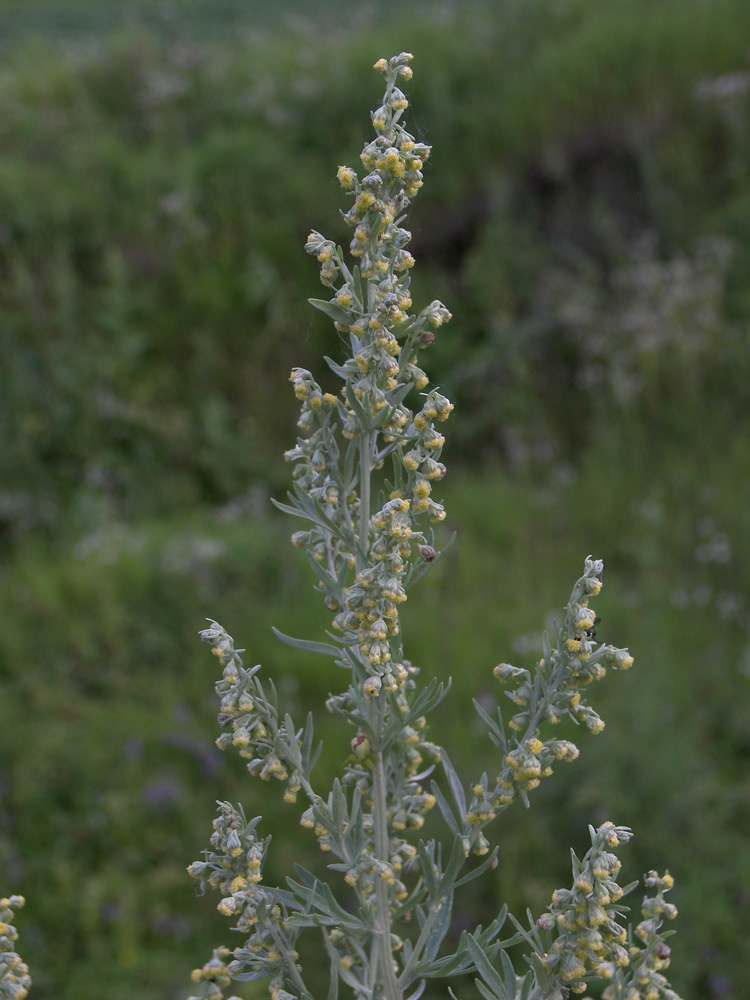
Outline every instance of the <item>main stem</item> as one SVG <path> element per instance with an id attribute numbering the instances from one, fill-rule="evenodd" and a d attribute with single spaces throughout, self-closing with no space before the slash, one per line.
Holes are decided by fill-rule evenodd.
<path id="1" fill-rule="evenodd" d="M 373 749 L 372 760 L 375 837 L 375 853 L 377 858 L 387 864 L 389 863 L 389 840 L 387 818 L 387 799 L 384 757 L 382 743 L 385 718 L 385 695 L 383 695 L 373 707 L 371 715 L 376 736 L 376 743 Z M 391 925 L 388 884 L 378 877 L 375 888 L 376 916 L 376 932 L 379 938 L 382 981 L 387 1000 L 401 1000 L 402 994 L 395 971 L 391 939 Z"/>
<path id="2" fill-rule="evenodd" d="M 375 736 L 371 759 L 373 779 L 373 803 L 376 858 L 388 864 L 390 855 L 387 816 L 387 795 L 383 746 L 386 707 L 385 694 L 371 705 L 370 720 Z M 391 937 L 391 924 L 388 885 L 378 877 L 375 888 L 377 951 L 380 961 L 382 984 L 385 991 L 385 1000 L 402 1000 L 403 995 L 398 983 L 394 965 Z M 358 572 L 367 565 L 368 559 L 371 494 L 372 461 L 377 431 L 368 431 L 360 437 L 360 478 L 359 551 L 357 555 L 357 566 Z"/>

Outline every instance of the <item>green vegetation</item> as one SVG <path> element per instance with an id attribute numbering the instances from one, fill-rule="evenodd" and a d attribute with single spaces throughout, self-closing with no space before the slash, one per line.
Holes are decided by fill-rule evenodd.
<path id="1" fill-rule="evenodd" d="M 421 263 L 417 289 L 443 288 L 457 318 L 456 330 L 439 342 L 436 375 L 462 406 L 467 419 L 455 431 L 462 453 L 528 460 L 528 451 L 574 459 L 602 407 L 593 388 L 570 413 L 567 389 L 589 383 L 576 317 L 598 298 L 604 324 L 613 278 L 632 265 L 635 240 L 649 232 L 655 259 L 694 258 L 696 237 L 730 235 L 735 255 L 717 263 L 716 281 L 729 283 L 728 315 L 709 318 L 687 360 L 716 382 L 732 376 L 738 406 L 746 402 L 746 344 L 726 333 L 725 319 L 744 320 L 750 307 L 743 284 L 748 227 L 747 88 L 721 98 L 712 78 L 744 72 L 748 8 L 741 2 L 528 4 L 517 1 L 490 7 L 447 4 L 439 17 L 364 18 L 346 29 L 328 30 L 335 11 L 307 16 L 322 41 L 311 49 L 305 19 L 270 26 L 266 17 L 202 34 L 207 5 L 188 5 L 166 35 L 134 16 L 111 38 L 85 42 L 71 29 L 54 41 L 47 4 L 27 6 L 48 26 L 43 39 L 9 46 L 0 80 L 0 264 L 4 326 L 0 357 L 6 377 L 0 419 L 9 430 L 0 463 L 3 489 L 0 517 L 9 538 L 40 529 L 59 538 L 62 522 L 72 535 L 108 518 L 158 515 L 231 499 L 255 476 L 282 485 L 276 457 L 288 440 L 294 409 L 281 387 L 287 368 L 337 350 L 324 319 L 311 321 L 305 299 L 320 287 L 300 248 L 313 215 L 335 218 L 338 207 L 328 165 L 344 151 L 356 156 L 355 110 L 368 106 L 370 54 L 408 43 L 420 60 L 420 127 L 443 155 L 432 168 L 414 244 Z M 681 379 L 670 376 L 673 351 L 658 338 L 637 355 L 644 400 L 683 413 Z M 96 24 L 90 5 L 67 9 L 73 25 Z"/>
<path id="2" fill-rule="evenodd" d="M 612 642 L 627 642 L 637 659 L 633 673 L 598 692 L 609 727 L 525 814 L 509 818 L 502 863 L 474 900 L 488 914 L 498 885 L 515 909 L 546 906 L 548 889 L 568 877 L 546 845 L 550 822 L 581 848 L 581 818 L 627 822 L 639 831 L 626 859 L 632 874 L 671 864 L 681 913 L 672 969 L 675 988 L 696 1000 L 739 1000 L 750 977 L 747 949 L 750 716 L 750 381 L 748 344 L 750 245 L 748 6 L 739 0 L 454 4 L 385 16 L 328 3 L 323 11 L 222 3 L 148 6 L 37 2 L 0 9 L 0 206 L 1 520 L 6 557 L 0 575 L 7 625 L 0 667 L 0 889 L 30 900 L 18 918 L 37 997 L 176 997 L 193 960 L 224 933 L 213 899 L 196 900 L 184 867 L 200 852 L 216 798 L 251 798 L 243 769 L 214 752 L 212 676 L 194 633 L 215 614 L 303 709 L 336 683 L 316 659 L 306 663 L 271 637 L 270 626 L 311 635 L 326 625 L 301 564 L 265 498 L 284 489 L 289 471 L 276 456 L 293 442 L 295 401 L 286 381 L 287 368 L 339 351 L 324 319 L 311 321 L 306 296 L 321 294 L 315 268 L 302 249 L 309 228 L 336 214 L 340 194 L 329 164 L 358 154 L 360 116 L 373 97 L 370 62 L 403 47 L 416 53 L 419 128 L 436 150 L 415 223 L 415 303 L 440 295 L 456 317 L 435 344 L 431 373 L 458 402 L 448 446 L 466 465 L 445 484 L 458 542 L 405 609 L 412 660 L 456 680 L 440 742 L 463 745 L 467 762 L 489 750 L 472 732 L 470 699 L 500 659 L 533 658 L 539 607 L 554 610 L 586 550 L 607 557 L 606 590 L 599 604 Z M 295 828 L 271 850 L 281 872 L 302 848 Z M 523 898 L 511 898 L 518 868 L 528 872 Z M 342 757 L 334 744 L 320 766 Z M 437 238 L 446 218 L 453 236 Z M 535 574 L 520 570 L 535 555 Z"/>

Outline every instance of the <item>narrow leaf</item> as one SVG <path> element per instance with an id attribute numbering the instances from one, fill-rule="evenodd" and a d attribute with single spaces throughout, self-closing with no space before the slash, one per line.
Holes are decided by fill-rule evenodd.
<path id="1" fill-rule="evenodd" d="M 344 460 L 343 478 L 347 486 L 353 482 L 354 476 L 355 463 L 359 450 L 355 443 L 350 441 L 347 448 Z"/>
<path id="2" fill-rule="evenodd" d="M 477 970 L 482 978 L 492 990 L 495 997 L 502 998 L 506 995 L 503 982 L 499 974 L 490 961 L 486 954 L 473 935 L 467 935 L 467 946 L 473 962 Z"/>
<path id="3" fill-rule="evenodd" d="M 353 286 L 355 297 L 360 304 L 364 301 L 362 280 L 359 266 L 355 265 L 352 269 L 351 276 L 351 281 Z"/>
<path id="4" fill-rule="evenodd" d="M 548 634 L 545 630 L 543 634 L 543 654 L 547 669 L 548 674 L 551 667 L 551 647 Z"/>
<path id="5" fill-rule="evenodd" d="M 308 298 L 308 303 L 325 314 L 334 321 L 346 326 L 350 326 L 351 318 L 349 311 L 332 301 L 312 298 Z"/>
<path id="6" fill-rule="evenodd" d="M 323 741 L 320 741 L 313 754 L 309 764 L 308 775 L 312 772 L 316 764 L 320 757 L 322 751 L 323 745 Z"/>
<path id="7" fill-rule="evenodd" d="M 438 891 L 440 894 L 453 890 L 455 880 L 458 873 L 465 863 L 466 859 L 463 846 L 463 838 L 458 834 L 454 839 L 453 845 L 448 863 L 439 883 Z"/>
<path id="8" fill-rule="evenodd" d="M 293 648 L 308 652 L 341 658 L 341 650 L 330 644 L 308 640 L 303 640 L 288 636 L 273 626 L 272 631 L 280 641 Z"/>
<path id="9" fill-rule="evenodd" d="M 422 980 L 418 985 L 414 992 L 409 995 L 405 1000 L 419 1000 L 423 993 L 426 987 L 426 982 Z"/>
<path id="10" fill-rule="evenodd" d="M 276 508 L 285 513 L 308 520 L 314 520 L 308 513 L 296 506 L 291 506 L 283 503 L 271 497 L 271 502 Z"/>
<path id="11" fill-rule="evenodd" d="M 511 961 L 506 951 L 501 951 L 501 960 L 507 986 L 510 990 L 512 983 L 513 995 L 515 995 L 516 979 L 515 971 Z"/>
<path id="12" fill-rule="evenodd" d="M 364 930 L 365 928 L 361 921 L 338 903 L 329 887 L 326 883 L 318 884 L 333 915 L 338 916 L 343 923 L 353 926 L 360 930 Z"/>
<path id="13" fill-rule="evenodd" d="M 300 865 L 295 862 L 294 867 L 295 873 L 305 887 L 312 888 L 318 881 L 317 877 Z M 288 883 L 291 880 L 287 879 Z"/>
<path id="14" fill-rule="evenodd" d="M 314 575 L 325 585 L 327 590 L 330 589 L 331 585 L 335 578 L 325 565 L 318 561 L 309 550 L 304 550 L 307 557 Z"/>
<path id="15" fill-rule="evenodd" d="M 313 717 L 311 712 L 309 712 L 306 721 L 302 746 L 301 750 L 301 754 L 304 770 L 309 771 L 309 766 L 313 735 Z"/>
<path id="16" fill-rule="evenodd" d="M 517 1000 L 528 1000 L 532 985 L 532 975 L 528 972 L 521 983 L 521 989 Z"/>
<path id="17" fill-rule="evenodd" d="M 404 724 L 409 724 L 415 719 L 427 714 L 439 704 L 446 696 L 450 689 L 450 681 L 446 686 L 436 678 L 432 678 L 428 684 L 416 697 L 404 719 Z"/>
<path id="18" fill-rule="evenodd" d="M 480 981 L 476 979 L 475 983 L 479 992 L 485 1000 L 511 1000 L 507 998 L 504 992 L 501 996 L 492 991 L 491 991 Z"/>
<path id="19" fill-rule="evenodd" d="M 396 386 L 394 389 L 387 391 L 386 396 L 388 402 L 395 406 L 401 403 L 406 397 L 413 387 L 412 383 L 406 382 Z"/>
<path id="20" fill-rule="evenodd" d="M 346 380 L 349 374 L 345 368 L 338 364 L 329 357 L 324 356 L 325 361 L 334 372 L 336 374 L 343 379 Z"/>
<path id="21" fill-rule="evenodd" d="M 337 833 L 341 833 L 346 817 L 346 802 L 339 779 L 335 777 L 331 794 L 331 807 L 334 829 Z"/>
<path id="22" fill-rule="evenodd" d="M 268 978 L 273 974 L 271 970 L 265 970 L 261 971 L 257 971 L 240 974 L 232 977 L 234 981 L 243 982 L 256 982 Z"/>
<path id="23" fill-rule="evenodd" d="M 497 724 L 481 705 L 478 700 L 474 699 L 473 702 L 475 708 L 477 712 L 488 727 L 491 734 L 494 734 L 499 740 L 503 737 Z"/>
<path id="24" fill-rule="evenodd" d="M 453 894 L 449 893 L 436 903 L 437 915 L 425 944 L 425 956 L 430 962 L 434 959 L 450 927 L 452 908 Z"/>
<path id="25" fill-rule="evenodd" d="M 442 757 L 442 763 L 447 776 L 454 800 L 459 810 L 459 814 L 463 824 L 465 822 L 467 809 L 465 796 L 462 784 L 446 753 L 443 750 Z"/>
<path id="26" fill-rule="evenodd" d="M 456 881 L 454 887 L 457 888 L 466 884 L 474 880 L 484 873 L 492 864 L 497 856 L 498 850 L 496 847 L 487 857 L 484 861 L 473 870 Z"/>
<path id="27" fill-rule="evenodd" d="M 419 858 L 424 880 L 431 897 L 436 897 L 438 893 L 438 888 L 433 861 L 423 841 L 420 840 L 418 847 Z"/>
<path id="28" fill-rule="evenodd" d="M 339 986 L 339 978 L 337 970 L 331 965 L 330 984 L 328 994 L 328 1000 L 338 1000 Z"/>
<path id="29" fill-rule="evenodd" d="M 370 419 L 363 408 L 360 402 L 351 389 L 348 382 L 345 388 L 348 403 L 356 415 L 360 427 L 365 428 L 369 428 L 370 424 Z"/>
<path id="30" fill-rule="evenodd" d="M 451 808 L 437 783 L 433 781 L 430 785 L 441 813 L 451 831 L 455 834 L 459 834 L 459 828 Z"/>

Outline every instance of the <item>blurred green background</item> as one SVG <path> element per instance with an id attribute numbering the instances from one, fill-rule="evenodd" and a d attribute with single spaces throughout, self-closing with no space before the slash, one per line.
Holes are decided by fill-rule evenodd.
<path id="1" fill-rule="evenodd" d="M 468 780 L 493 759 L 470 702 L 499 696 L 490 670 L 500 660 L 529 664 L 550 612 L 562 605 L 589 551 L 607 561 L 599 637 L 634 651 L 634 671 L 607 679 L 594 696 L 608 729 L 582 744 L 582 758 L 497 824 L 501 866 L 457 906 L 456 930 L 492 916 L 502 900 L 538 911 L 569 877 L 568 847 L 585 850 L 587 823 L 611 818 L 636 830 L 625 857 L 627 875 L 669 866 L 677 881 L 673 984 L 688 1000 L 741 1000 L 750 981 L 750 365 L 750 7 L 745 0 L 505 0 L 480 2 L 69 2 L 30 1 L 0 5 L 0 546 L 0 592 L 6 625 L 0 650 L 0 893 L 22 892 L 29 901 L 18 922 L 37 997 L 176 1000 L 187 995 L 189 970 L 231 937 L 211 898 L 197 899 L 184 869 L 207 844 L 216 799 L 242 800 L 277 832 L 268 873 L 281 879 L 294 860 L 322 863 L 295 814 L 215 748 L 214 663 L 195 637 L 206 615 L 218 618 L 275 680 L 296 717 L 315 707 L 327 745 L 320 771 L 335 774 L 348 744 L 319 708 L 342 681 L 321 662 L 278 646 L 269 627 L 316 638 L 327 624 L 304 563 L 287 542 L 292 527 L 269 505 L 289 481 L 280 453 L 294 441 L 295 403 L 286 378 L 293 363 L 326 377 L 321 356 L 342 353 L 334 329 L 305 303 L 322 288 L 302 245 L 310 227 L 344 240 L 336 166 L 356 159 L 380 92 L 373 60 L 406 49 L 415 53 L 409 125 L 435 149 L 413 216 L 416 304 L 442 298 L 455 316 L 424 361 L 432 377 L 457 403 L 446 450 L 445 500 L 458 541 L 404 609 L 409 654 L 428 674 L 454 675 L 454 695 L 435 718 L 436 739 L 453 750 Z"/>

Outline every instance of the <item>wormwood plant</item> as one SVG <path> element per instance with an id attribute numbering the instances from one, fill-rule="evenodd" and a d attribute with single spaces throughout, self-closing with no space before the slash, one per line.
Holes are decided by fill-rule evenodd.
<path id="1" fill-rule="evenodd" d="M 498 863 L 486 828 L 519 799 L 528 807 L 530 794 L 558 763 L 576 760 L 578 746 L 553 734 L 566 715 L 595 735 L 605 724 L 587 699 L 589 684 L 634 663 L 628 651 L 597 641 L 591 600 L 600 593 L 603 562 L 588 557 L 553 638 L 544 637 L 543 658 L 529 670 L 501 663 L 494 672 L 516 710 L 511 718 L 476 707 L 498 752 L 490 768 L 465 788 L 444 748 L 428 739 L 427 716 L 446 694 L 447 686 L 435 677 L 420 685 L 419 672 L 406 657 L 399 611 L 411 587 L 438 558 L 433 528 L 446 514 L 431 493 L 447 471 L 439 458 L 445 441 L 440 429 L 453 404 L 433 387 L 417 361 L 451 313 L 437 299 L 417 314 L 411 313 L 409 233 L 404 227 L 407 210 L 422 184 L 422 168 L 431 151 L 400 124 L 408 102 L 398 83 L 412 78 L 410 53 L 375 62 L 386 83 L 382 104 L 371 114 L 375 137 L 362 150 L 363 175 L 348 166 L 338 167 L 338 180 L 353 202 L 343 219 L 353 228 L 350 265 L 341 247 L 313 230 L 305 247 L 321 264 L 321 280 L 333 296 L 311 303 L 331 318 L 351 351 L 344 363 L 325 359 L 342 385 L 337 393 L 325 392 L 309 371 L 295 367 L 290 376 L 301 407 L 301 437 L 285 457 L 293 464 L 294 489 L 281 509 L 304 523 L 291 540 L 305 552 L 333 620 L 328 643 L 277 636 L 296 649 L 330 658 L 350 675 L 347 689 L 329 697 L 326 707 L 352 729 L 351 754 L 329 792 L 316 786 L 312 717 L 301 727 L 280 709 L 272 680 L 261 678 L 259 665 L 246 669 L 230 635 L 215 621 L 201 634 L 222 665 L 218 746 L 238 749 L 252 775 L 278 782 L 290 806 L 305 798 L 300 820 L 330 860 L 325 874 L 297 868 L 280 888 L 264 883 L 263 866 L 271 838 L 237 806 L 221 802 L 206 858 L 189 866 L 192 877 L 221 891 L 219 906 L 245 940 L 237 948 L 216 950 L 210 962 L 192 974 L 201 998 L 221 998 L 230 982 L 269 979 L 272 1000 L 312 998 L 297 951 L 302 934 L 318 935 L 330 962 L 329 1000 L 336 1000 L 340 989 L 363 1000 L 416 1000 L 430 981 L 474 973 L 479 991 L 488 1000 L 560 1000 L 604 980 L 604 1000 L 679 1000 L 663 976 L 671 954 L 661 925 L 677 913 L 665 897 L 672 877 L 648 872 L 641 920 L 634 929 L 625 923 L 623 899 L 638 883 L 620 887 L 618 850 L 632 837 L 630 829 L 608 822 L 590 831 L 591 847 L 581 859 L 573 855 L 572 884 L 553 893 L 547 912 L 518 921 L 503 907 L 493 921 L 455 938 L 450 929 L 454 892 Z M 420 835 L 426 814 L 436 806 L 444 825 L 445 840 Z M 528 950 L 524 964 L 512 963 L 507 948 L 523 942 Z"/>
<path id="2" fill-rule="evenodd" d="M 304 797 L 300 821 L 330 859 L 327 876 L 298 866 L 282 887 L 265 884 L 262 869 L 271 838 L 238 806 L 221 802 L 208 851 L 188 869 L 197 881 L 222 892 L 218 907 L 244 939 L 235 949 L 221 948 L 192 977 L 203 1000 L 221 1000 L 231 983 L 269 979 L 272 1000 L 313 1000 L 297 950 L 302 934 L 317 935 L 330 961 L 329 1000 L 337 1000 L 340 989 L 362 1000 L 417 1000 L 429 982 L 473 974 L 485 1000 L 561 1000 L 604 981 L 603 1000 L 679 1000 L 663 976 L 671 956 L 663 923 L 677 914 L 664 895 L 672 886 L 671 876 L 648 872 L 640 922 L 630 927 L 622 900 L 638 883 L 620 886 L 618 849 L 631 839 L 630 829 L 608 822 L 591 831 L 591 847 L 581 859 L 573 855 L 572 884 L 553 893 L 547 912 L 518 921 L 502 907 L 492 922 L 456 937 L 450 932 L 454 892 L 498 863 L 486 828 L 518 799 L 528 806 L 530 794 L 558 763 L 577 759 L 577 745 L 554 736 L 554 727 L 566 716 L 596 735 L 605 725 L 587 699 L 587 687 L 612 669 L 627 670 L 634 662 L 628 651 L 597 641 L 591 599 L 600 593 L 603 562 L 588 557 L 553 638 L 544 637 L 543 656 L 530 670 L 502 663 L 493 670 L 517 711 L 508 720 L 499 708 L 494 717 L 476 705 L 497 753 L 490 769 L 465 787 L 444 749 L 427 738 L 427 717 L 448 689 L 437 677 L 419 684 L 419 671 L 406 659 L 398 612 L 412 585 L 438 560 L 433 528 L 446 514 L 431 492 L 447 472 L 440 459 L 444 438 L 438 427 L 453 410 L 449 400 L 429 384 L 417 360 L 451 314 L 437 299 L 417 314 L 411 313 L 409 233 L 403 226 L 409 204 L 422 185 L 422 168 L 431 151 L 399 124 L 409 103 L 397 83 L 411 79 L 409 53 L 374 64 L 387 81 L 383 102 L 371 116 L 376 137 L 361 152 L 364 175 L 342 165 L 337 177 L 354 202 L 344 217 L 353 230 L 350 267 L 341 248 L 315 231 L 305 247 L 321 264 L 321 280 L 333 297 L 311 303 L 329 316 L 352 350 L 343 364 L 325 359 L 343 384 L 337 394 L 324 392 L 308 370 L 294 369 L 290 377 L 301 406 L 301 438 L 285 456 L 294 466 L 294 491 L 280 508 L 305 523 L 291 540 L 305 551 L 333 620 L 329 643 L 278 637 L 299 650 L 330 658 L 351 677 L 346 691 L 330 696 L 326 707 L 352 729 L 351 753 L 329 792 L 316 787 L 313 774 L 317 758 L 310 715 L 302 727 L 280 710 L 273 682 L 245 665 L 229 634 L 216 622 L 201 633 L 222 665 L 218 746 L 238 749 L 252 775 L 278 782 L 290 807 Z M 23 897 L 0 898 L 0 998 L 24 1000 L 29 984 L 28 970 L 15 949 L 17 932 L 10 922 Z M 444 840 L 420 835 L 426 814 L 436 806 L 444 825 Z M 509 947 L 525 944 L 526 960 L 511 962 Z"/>
<path id="3" fill-rule="evenodd" d="M 298 867 L 282 888 L 263 883 L 263 863 L 270 843 L 257 818 L 247 819 L 241 807 L 221 802 L 209 851 L 189 872 L 223 893 L 218 908 L 246 939 L 235 950 L 218 949 L 209 963 L 192 974 L 203 998 L 220 998 L 229 982 L 268 979 L 273 1000 L 311 997 L 297 949 L 301 934 L 318 934 L 330 961 L 329 1000 L 335 1000 L 342 985 L 359 998 L 418 998 L 429 981 L 475 972 L 478 989 L 487 1000 L 561 1000 L 603 979 L 605 1000 L 678 1000 L 663 975 L 671 954 L 661 925 L 677 913 L 665 898 L 672 877 L 649 871 L 639 925 L 626 927 L 623 898 L 637 883 L 620 887 L 618 849 L 631 838 L 630 829 L 608 822 L 591 831 L 591 847 L 581 859 L 573 855 L 572 885 L 554 892 L 547 913 L 511 921 L 510 935 L 501 937 L 509 916 L 504 906 L 490 924 L 452 938 L 451 915 L 454 892 L 498 862 L 484 830 L 517 800 L 529 805 L 529 795 L 559 762 L 575 760 L 579 748 L 551 734 L 566 715 L 596 735 L 605 725 L 587 699 L 587 686 L 612 669 L 628 669 L 634 662 L 628 651 L 597 641 L 591 599 L 600 593 L 603 562 L 587 557 L 553 640 L 545 636 L 543 657 L 531 670 L 500 663 L 493 672 L 517 710 L 507 722 L 500 708 L 494 717 L 476 705 L 499 756 L 466 790 L 445 749 L 427 739 L 427 716 L 448 690 L 436 677 L 420 686 L 417 669 L 406 659 L 398 612 L 410 588 L 437 559 L 433 526 L 446 516 L 431 491 L 447 472 L 440 458 L 445 439 L 438 428 L 454 407 L 428 380 L 417 359 L 451 315 L 437 299 L 416 315 L 411 312 L 409 234 L 403 224 L 430 151 L 399 123 L 409 103 L 397 83 L 411 79 L 410 53 L 374 64 L 387 83 L 382 103 L 371 116 L 375 135 L 361 153 L 364 176 L 347 166 L 338 167 L 338 180 L 354 202 L 343 217 L 353 229 L 350 266 L 341 247 L 313 230 L 305 247 L 321 264 L 321 279 L 333 297 L 312 301 L 348 339 L 351 355 L 342 363 L 325 359 L 343 385 L 337 394 L 324 391 L 310 372 L 296 367 L 290 375 L 301 409 L 301 437 L 285 457 L 294 464 L 294 490 L 279 508 L 306 524 L 291 540 L 305 551 L 333 620 L 329 643 L 278 637 L 297 649 L 329 657 L 350 674 L 348 689 L 329 698 L 326 706 L 354 729 L 350 757 L 328 793 L 316 787 L 312 717 L 300 728 L 279 708 L 273 682 L 261 680 L 259 665 L 247 670 L 232 639 L 216 621 L 202 633 L 224 668 L 219 681 L 221 748 L 237 747 L 251 774 L 280 782 L 291 805 L 303 794 L 306 804 L 300 820 L 331 859 L 327 876 Z M 419 836 L 427 812 L 437 806 L 445 824 L 445 841 Z M 520 969 L 511 962 L 508 947 L 524 942 L 529 952 Z M 430 779 L 439 767 L 445 782 Z"/>

